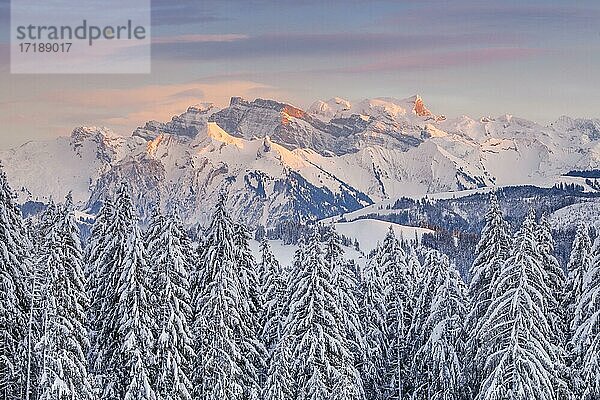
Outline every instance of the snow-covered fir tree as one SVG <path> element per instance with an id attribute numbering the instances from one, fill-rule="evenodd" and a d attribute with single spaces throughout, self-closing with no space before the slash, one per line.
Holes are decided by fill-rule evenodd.
<path id="1" fill-rule="evenodd" d="M 386 392 L 386 363 L 388 359 L 387 346 L 387 322 L 386 291 L 381 263 L 378 258 L 372 257 L 364 270 L 361 282 L 361 320 L 363 324 L 364 337 L 363 356 L 361 370 L 366 397 L 370 400 L 383 399 Z M 374 256 L 380 256 L 382 252 L 378 248 Z"/>
<path id="2" fill-rule="evenodd" d="M 244 323 L 239 325 L 240 346 L 244 355 L 243 374 L 246 399 L 257 399 L 261 393 L 261 388 L 266 378 L 268 353 L 260 339 L 262 328 L 260 324 L 260 313 L 263 307 L 263 299 L 261 295 L 257 267 L 250 246 L 250 234 L 247 228 L 242 224 L 236 223 L 234 227 L 234 242 L 236 266 L 239 279 L 240 296 L 239 300 Z"/>
<path id="3" fill-rule="evenodd" d="M 260 395 L 258 378 L 260 372 L 257 367 L 257 361 L 265 354 L 256 334 L 256 315 L 251 313 L 248 296 L 249 288 L 242 288 L 243 283 L 248 282 L 248 276 L 243 277 L 240 263 L 247 261 L 240 259 L 239 236 L 236 243 L 236 226 L 227 213 L 225 207 L 225 199 L 222 195 L 218 202 L 199 257 L 198 270 L 195 274 L 193 301 L 193 331 L 195 335 L 196 353 L 196 364 L 194 368 L 194 384 L 197 390 L 196 396 L 203 399 L 222 400 L 243 398 L 251 399 Z"/>
<path id="4" fill-rule="evenodd" d="M 244 296 L 243 299 L 247 301 L 248 312 L 251 320 L 253 330 L 258 327 L 260 311 L 262 307 L 262 301 L 259 284 L 259 277 L 257 267 L 250 246 L 250 241 L 251 237 L 248 228 L 242 224 L 234 223 L 234 243 L 236 252 L 235 257 L 238 261 L 238 266 L 240 274 L 242 295 Z"/>
<path id="5" fill-rule="evenodd" d="M 126 185 L 122 184 L 117 191 L 112 219 L 106 231 L 111 251 L 104 260 L 106 271 L 104 277 L 106 289 L 100 315 L 103 325 L 96 340 L 97 350 L 97 369 L 100 373 L 102 393 L 101 398 L 105 399 L 144 400 L 156 400 L 156 394 L 151 384 L 151 377 L 153 373 L 153 362 L 152 351 L 154 344 L 153 334 L 154 328 L 154 317 L 151 312 L 148 270 L 142 237 L 135 213 L 133 203 Z"/>
<path id="6" fill-rule="evenodd" d="M 359 373 L 352 363 L 352 359 L 344 359 L 341 366 L 339 368 L 338 373 L 330 397 L 331 400 L 364 400 L 366 397 L 363 386 L 361 377 L 360 377 Z"/>
<path id="7" fill-rule="evenodd" d="M 571 250 L 569 261 L 567 266 L 568 276 L 566 289 L 564 298 L 562 302 L 569 330 L 573 333 L 573 328 L 572 323 L 575 318 L 575 314 L 578 310 L 578 305 L 584 293 L 585 276 L 592 264 L 592 244 L 587 226 L 581 223 L 577 228 L 576 235 Z"/>
<path id="8" fill-rule="evenodd" d="M 356 266 L 353 261 L 344 259 L 344 249 L 342 245 L 340 237 L 333 227 L 328 229 L 325 240 L 324 253 L 325 262 L 331 273 L 331 283 L 335 291 L 335 299 L 341 313 L 342 330 L 349 350 L 352 354 L 354 367 L 358 367 L 362 360 L 364 344 L 364 337 L 359 312 L 359 308 L 357 296 L 358 284 Z"/>
<path id="9" fill-rule="evenodd" d="M 554 240 L 552 236 L 550 223 L 546 215 L 542 215 L 536 229 L 537 253 L 541 264 L 545 270 L 546 285 L 550 289 L 551 295 L 551 301 L 548 305 L 549 321 L 552 325 L 553 332 L 555 332 L 555 339 L 557 344 L 564 345 L 566 330 L 565 321 L 565 316 L 561 306 L 564 294 L 566 282 L 566 277 L 558 261 L 554 255 Z"/>
<path id="10" fill-rule="evenodd" d="M 29 219 L 30 227 L 29 234 L 33 245 L 28 282 L 28 317 L 26 369 L 27 373 L 25 389 L 26 398 L 37 399 L 41 388 L 40 381 L 42 373 L 43 358 L 41 353 L 35 349 L 44 334 L 45 324 L 48 306 L 47 299 L 48 272 L 44 263 L 39 260 L 44 251 L 48 234 L 61 220 L 60 211 L 52 199 L 36 221 Z"/>
<path id="11" fill-rule="evenodd" d="M 414 299 L 418 277 L 418 272 L 409 270 L 406 255 L 391 226 L 382 244 L 380 255 L 377 256 L 380 263 L 386 290 L 386 299 L 387 351 L 388 358 L 386 369 L 388 398 L 397 400 L 404 399 L 411 390 L 410 370 L 411 350 L 408 337 L 413 320 Z"/>
<path id="12" fill-rule="evenodd" d="M 436 251 L 431 251 L 426 257 L 426 279 L 427 285 L 433 284 L 431 302 L 427 299 L 419 299 L 419 305 L 429 303 L 428 315 L 421 327 L 421 334 L 423 338 L 421 347 L 415 352 L 412 364 L 413 382 L 414 389 L 411 395 L 411 399 L 450 400 L 463 398 L 465 391 L 464 360 L 465 352 L 464 321 L 468 308 L 467 289 L 455 267 L 451 265 L 447 256 L 440 254 Z M 419 295 L 427 295 L 431 292 L 424 285 Z"/>
<path id="13" fill-rule="evenodd" d="M 291 267 L 287 277 L 286 286 L 286 299 L 283 310 L 283 314 L 286 319 L 289 314 L 292 298 L 293 293 L 296 289 L 293 285 L 296 280 L 298 275 L 303 271 L 304 267 L 303 263 L 306 257 L 307 239 L 308 238 L 303 235 L 299 237 L 296 249 L 294 255 Z"/>
<path id="14" fill-rule="evenodd" d="M 60 219 L 60 208 L 51 198 L 49 203 L 45 209 L 40 214 L 37 220 L 30 218 L 32 225 L 29 232 L 34 249 L 41 247 L 44 243 L 45 237 L 54 226 L 54 225 L 58 223 Z"/>
<path id="15" fill-rule="evenodd" d="M 297 397 L 302 399 L 317 400 L 325 399 L 329 398 L 330 392 L 326 386 L 325 380 L 326 379 L 320 369 L 313 366 L 310 370 L 306 384 L 300 388 L 300 392 Z"/>
<path id="16" fill-rule="evenodd" d="M 193 343 L 190 327 L 191 314 L 188 269 L 192 263 L 191 244 L 176 213 L 165 216 L 156 212 L 146 235 L 148 260 L 151 273 L 151 289 L 153 293 L 152 306 L 156 325 L 154 354 L 156 360 L 153 381 L 158 400 L 192 400 L 191 368 L 194 358 Z"/>
<path id="17" fill-rule="evenodd" d="M 478 328 L 482 334 L 482 343 L 486 344 L 478 349 L 486 358 L 483 371 L 484 378 L 476 398 L 480 400 L 504 399 L 525 400 L 549 400 L 563 398 L 567 390 L 565 382 L 560 379 L 557 369 L 561 361 L 562 349 L 555 344 L 549 310 L 554 298 L 548 285 L 547 270 L 540 264 L 537 252 L 535 216 L 530 212 L 517 235 L 511 255 L 493 283 L 493 300 Z"/>
<path id="18" fill-rule="evenodd" d="M 110 238 L 107 234 L 108 227 L 112 223 L 115 211 L 113 202 L 111 198 L 106 197 L 96 217 L 93 225 L 91 229 L 91 235 L 85 250 L 85 272 L 87 280 L 87 290 L 90 301 L 90 305 L 88 313 L 91 328 L 96 321 L 95 314 L 102 308 L 101 303 L 103 299 L 103 295 L 100 291 L 106 278 L 105 274 L 105 256 L 112 254 L 108 246 L 110 243 Z"/>
<path id="19" fill-rule="evenodd" d="M 85 291 L 85 279 L 83 269 L 83 257 L 78 228 L 74 219 L 72 199 L 69 195 L 55 223 L 45 236 L 38 261 L 43 268 L 47 278 L 45 295 L 45 317 L 43 321 L 43 335 L 36 349 L 41 354 L 42 364 L 39 393 L 39 400 L 89 400 L 94 398 L 88 374 L 87 363 L 87 354 L 89 346 L 86 318 L 87 297 Z"/>
<path id="20" fill-rule="evenodd" d="M 572 245 L 569 261 L 567 265 L 568 277 L 565 292 L 561 304 L 565 319 L 564 321 L 568 340 L 566 345 L 567 353 L 567 362 L 569 370 L 569 384 L 576 390 L 581 388 L 580 368 L 581 364 L 581 348 L 577 349 L 574 339 L 577 332 L 578 326 L 582 320 L 581 318 L 584 307 L 580 307 L 580 303 L 585 293 L 586 275 L 592 265 L 592 244 L 587 226 L 580 224 L 577 229 L 575 238 Z"/>
<path id="21" fill-rule="evenodd" d="M 50 287 L 53 279 L 58 279 L 58 269 L 62 260 L 58 231 L 61 217 L 55 204 L 51 202 L 41 216 L 39 225 L 32 235 L 35 239 L 34 246 L 35 251 L 31 266 L 30 307 L 29 311 L 30 323 L 28 334 L 29 339 L 32 343 L 29 350 L 28 367 L 27 392 L 30 399 L 37 399 L 41 388 L 43 391 L 42 377 L 47 374 L 44 364 L 48 361 L 45 352 L 44 340 L 48 340 L 47 331 L 49 317 L 52 313 L 50 302 L 57 291 L 56 287 Z"/>
<path id="22" fill-rule="evenodd" d="M 415 281 L 415 291 L 422 278 L 422 267 L 417 254 L 416 247 L 410 246 L 408 250 L 407 259 L 407 265 L 409 273 L 415 276 L 414 283 Z M 416 240 L 414 244 L 418 243 Z"/>
<path id="23" fill-rule="evenodd" d="M 83 262 L 79 234 L 70 199 L 65 207 L 50 204 L 43 216 L 30 218 L 31 232 L 27 232 L 4 176 L 0 171 L 0 399 L 213 400 L 464 400 L 600 400 L 600 239 L 579 225 L 568 264 L 568 280 L 564 277 L 558 258 L 563 256 L 563 236 L 554 243 L 549 219 L 529 214 L 514 239 L 493 195 L 471 269 L 468 291 L 450 259 L 438 251 L 412 247 L 396 237 L 392 228 L 367 260 L 350 260 L 343 249 L 351 240 L 321 226 L 299 229 L 289 237 L 302 233 L 290 272 L 280 265 L 264 238 L 260 244 L 257 263 L 250 248 L 250 231 L 227 215 L 224 196 L 220 198 L 208 229 L 199 238 L 195 252 L 178 216 L 156 214 L 144 239 L 126 185 L 118 188 L 116 199 L 106 199 L 95 222 Z"/>
<path id="24" fill-rule="evenodd" d="M 295 254 L 303 259 L 295 259 L 294 263 L 298 269 L 290 278 L 291 297 L 289 303 L 289 310 L 284 335 L 291 345 L 292 375 L 294 382 L 295 400 L 322 399 L 329 399 L 340 379 L 347 379 L 341 366 L 349 366 L 352 361 L 352 357 L 347 347 L 342 325 L 341 312 L 336 301 L 336 293 L 331 284 L 331 273 L 325 261 L 318 234 L 315 230 L 309 237 L 303 250 Z M 351 384 L 358 391 L 362 391 L 360 379 L 350 379 Z"/>
<path id="25" fill-rule="evenodd" d="M 106 197 L 95 219 L 85 252 L 85 264 L 86 288 L 89 304 L 87 310 L 87 315 L 90 343 L 91 347 L 88 356 L 89 369 L 92 374 L 92 384 L 97 391 L 102 390 L 99 380 L 102 373 L 97 362 L 97 355 L 100 351 L 97 341 L 98 335 L 104 324 L 102 310 L 107 310 L 110 305 L 104 303 L 109 300 L 108 294 L 114 291 L 109 268 L 108 258 L 113 252 L 112 245 L 116 245 L 107 233 L 108 229 L 114 218 L 114 205 L 111 198 Z"/>
<path id="26" fill-rule="evenodd" d="M 268 352 L 271 358 L 282 336 L 284 316 L 283 314 L 286 290 L 286 277 L 280 264 L 273 254 L 267 239 L 263 238 L 260 243 L 260 260 L 258 264 L 259 278 L 263 305 L 261 311 L 260 324 L 262 328 L 260 337 L 263 344 Z"/>
<path id="27" fill-rule="evenodd" d="M 488 310 L 493 299 L 494 281 L 499 274 L 506 260 L 509 256 L 512 244 L 510 229 L 504 218 L 496 197 L 493 193 L 490 197 L 490 207 L 485 216 L 485 225 L 482 231 L 480 239 L 475 250 L 475 260 L 469 271 L 470 279 L 469 289 L 468 289 L 472 307 L 466 319 L 466 329 L 468 336 L 466 366 L 470 383 L 470 390 L 478 388 L 483 378 L 482 373 L 487 359 L 486 348 L 483 338 L 485 332 L 478 331 L 478 326 Z"/>
<path id="28" fill-rule="evenodd" d="M 550 289 L 551 297 L 548 307 L 548 318 L 552 328 L 552 335 L 550 339 L 561 349 L 561 354 L 555 367 L 558 371 L 561 380 L 569 381 L 572 374 L 567 368 L 568 355 L 567 354 L 567 342 L 569 335 L 569 330 L 563 304 L 567 280 L 563 270 L 554 254 L 555 252 L 555 243 L 552 235 L 550 221 L 545 213 L 541 217 L 536 229 L 537 249 L 537 254 L 540 259 L 540 264 L 545 268 L 546 285 Z"/>
<path id="29" fill-rule="evenodd" d="M 406 339 L 408 348 L 408 371 L 414 368 L 415 356 L 420 349 L 424 346 L 428 338 L 427 326 L 430 316 L 430 311 L 437 292 L 437 288 L 442 286 L 444 282 L 444 273 L 436 273 L 436 269 L 441 269 L 443 265 L 443 256 L 441 252 L 429 249 L 425 251 L 424 260 L 422 268 L 422 277 L 418 284 L 414 293 L 414 299 L 412 319 Z M 412 383 L 415 379 L 415 371 L 411 371 L 407 379 Z"/>
<path id="30" fill-rule="evenodd" d="M 299 236 L 297 245 L 294 254 L 292 262 L 286 277 L 286 286 L 282 311 L 282 317 L 283 329 L 282 336 L 285 332 L 288 317 L 290 313 L 290 310 L 293 294 L 297 288 L 293 286 L 297 279 L 297 276 L 305 269 L 303 264 L 306 256 L 307 236 L 302 235 Z"/>
<path id="31" fill-rule="evenodd" d="M 4 171 L 0 167 L 0 397 L 9 400 L 26 398 L 27 364 L 27 350 L 29 341 L 27 337 L 28 323 L 28 294 L 27 285 L 29 270 L 27 258 L 31 245 L 22 220 L 21 214 L 14 200 L 14 195 L 8 184 Z"/>
<path id="32" fill-rule="evenodd" d="M 596 235 L 592 251 L 592 262 L 584 273 L 582 294 L 579 299 L 574 313 L 575 317 L 572 324 L 573 334 L 571 343 L 576 373 L 574 389 L 577 397 L 584 400 L 600 399 L 600 278 L 600 235 Z"/>
<path id="33" fill-rule="evenodd" d="M 290 343 L 283 336 L 277 343 L 270 360 L 263 396 L 265 400 L 294 400 L 294 381 L 291 368 L 292 364 L 291 353 L 291 348 Z"/>

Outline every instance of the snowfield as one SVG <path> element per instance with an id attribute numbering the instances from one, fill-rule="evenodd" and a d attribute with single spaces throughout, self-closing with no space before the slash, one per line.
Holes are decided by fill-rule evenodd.
<path id="1" fill-rule="evenodd" d="M 358 240 L 361 251 L 367 254 L 378 246 L 382 241 L 391 226 L 396 236 L 405 240 L 414 240 L 418 237 L 420 239 L 424 233 L 434 233 L 430 229 L 406 226 L 389 222 L 371 219 L 360 219 L 350 222 L 339 222 L 333 224 L 338 233 L 352 239 Z"/>
<path id="2" fill-rule="evenodd" d="M 589 201 L 571 205 L 560 209 L 551 214 L 550 219 L 554 227 L 559 228 L 572 227 L 581 224 L 588 226 L 600 228 L 600 199 L 593 199 Z"/>

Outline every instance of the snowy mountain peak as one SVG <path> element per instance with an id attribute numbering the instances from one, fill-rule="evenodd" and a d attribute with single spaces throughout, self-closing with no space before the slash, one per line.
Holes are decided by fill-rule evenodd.
<path id="1" fill-rule="evenodd" d="M 73 129 L 69 138 L 69 143 L 74 152 L 81 158 L 84 151 L 94 151 L 97 159 L 108 163 L 116 154 L 116 150 L 125 139 L 117 135 L 107 128 L 91 127 L 82 126 Z"/>
<path id="2" fill-rule="evenodd" d="M 193 139 L 201 132 L 205 132 L 207 128 L 207 121 L 211 112 L 214 108 L 213 103 L 202 103 L 188 107 L 185 113 L 172 117 L 171 121 L 164 123 L 156 121 L 148 121 L 143 127 L 139 127 L 133 132 L 133 136 L 137 136 L 147 140 L 152 140 L 163 134 L 167 134 L 180 137 L 186 139 Z"/>
<path id="3" fill-rule="evenodd" d="M 187 108 L 187 113 L 193 113 L 206 114 L 213 109 L 214 109 L 214 104 L 212 103 L 207 102 L 205 103 L 199 103 L 191 106 Z"/>
<path id="4" fill-rule="evenodd" d="M 92 126 L 90 127 L 85 126 L 81 126 L 73 129 L 71 133 L 71 137 L 72 143 L 80 143 L 86 140 L 91 138 L 95 138 L 99 136 L 114 136 L 114 134 L 106 128 L 101 128 Z"/>
<path id="5" fill-rule="evenodd" d="M 225 131 L 214 122 L 209 122 L 207 125 L 207 136 L 219 142 L 233 145 L 239 148 L 244 148 L 244 141 L 238 138 L 232 136 Z"/>
<path id="6" fill-rule="evenodd" d="M 159 146 L 164 139 L 165 138 L 164 134 L 159 134 L 156 138 L 149 140 L 148 141 L 146 145 L 146 151 L 148 155 L 154 155 L 156 152 Z"/>
<path id="7" fill-rule="evenodd" d="M 351 107 L 351 103 L 347 100 L 340 97 L 335 97 L 331 99 L 327 102 L 334 102 L 334 103 L 344 107 L 345 108 L 349 108 Z"/>
<path id="8" fill-rule="evenodd" d="M 548 127 L 510 115 L 476 120 L 466 116 L 447 119 L 432 114 L 419 94 L 405 99 L 378 97 L 353 103 L 338 97 L 315 103 L 307 110 L 276 100 L 231 98 L 230 106 L 217 111 L 211 103 L 196 104 L 165 122 L 149 121 L 136 129 L 130 137 L 117 136 L 105 128 L 81 127 L 74 129 L 70 136 L 43 142 L 31 142 L 12 150 L 0 153 L 0 158 L 14 187 L 20 188 L 19 201 L 46 201 L 49 197 L 62 198 L 72 188 L 77 203 L 92 208 L 124 178 L 133 185 L 132 190 L 144 211 L 158 202 L 187 204 L 185 212 L 194 221 L 203 221 L 214 194 L 227 189 L 232 207 L 241 219 L 250 224 L 273 224 L 291 217 L 323 217 L 353 210 L 373 202 L 409 195 L 471 189 L 494 185 L 532 184 L 551 181 L 572 170 L 594 169 L 600 165 L 600 120 L 562 118 Z"/>
<path id="9" fill-rule="evenodd" d="M 281 110 L 282 118 L 282 124 L 288 124 L 291 122 L 292 118 L 305 119 L 308 117 L 307 113 L 300 109 L 290 105 L 285 105 L 283 109 Z"/>
<path id="10" fill-rule="evenodd" d="M 327 120 L 332 119 L 342 111 L 346 111 L 351 109 L 352 105 L 349 101 L 339 97 L 335 97 L 326 101 L 320 100 L 316 101 L 309 107 L 308 112 L 318 117 L 321 117 Z"/>
<path id="11" fill-rule="evenodd" d="M 413 101 L 414 103 L 413 112 L 417 115 L 422 117 L 434 115 L 431 112 L 425 105 L 422 98 L 418 95 L 416 95 L 411 98 L 411 100 L 414 99 Z"/>
<path id="12" fill-rule="evenodd" d="M 381 97 L 365 99 L 353 105 L 351 102 L 339 97 L 335 97 L 326 101 L 320 100 L 313 103 L 308 109 L 308 113 L 318 116 L 331 119 L 335 117 L 348 116 L 353 114 L 364 115 L 370 115 L 383 112 L 390 116 L 395 117 L 412 113 L 419 117 L 430 117 L 434 116 L 432 112 L 426 106 L 421 96 L 417 94 L 405 99 L 399 100 L 392 98 Z"/>
<path id="13" fill-rule="evenodd" d="M 348 116 L 353 114 L 366 115 L 376 118 L 395 121 L 402 120 L 436 120 L 436 118 L 426 106 L 420 96 L 416 95 L 411 97 L 403 99 L 398 99 L 386 97 L 368 98 L 361 101 L 355 104 L 348 110 L 344 114 Z"/>
<path id="14" fill-rule="evenodd" d="M 286 103 L 274 100 L 268 99 L 257 98 L 253 101 L 249 101 L 241 97 L 233 97 L 230 99 L 230 103 L 229 107 L 244 108 L 256 108 L 267 109 L 277 111 L 281 111 L 287 107 L 291 108 L 296 109 L 294 106 Z"/>

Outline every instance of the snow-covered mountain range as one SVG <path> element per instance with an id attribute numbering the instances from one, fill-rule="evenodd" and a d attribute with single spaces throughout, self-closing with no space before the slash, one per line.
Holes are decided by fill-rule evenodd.
<path id="1" fill-rule="evenodd" d="M 306 110 L 273 100 L 232 98 L 229 107 L 218 109 L 207 103 L 189 107 L 187 111 L 168 122 L 149 121 L 128 137 L 118 136 L 106 128 L 82 127 L 74 129 L 70 136 L 48 141 L 30 142 L 11 150 L 0 152 L 0 159 L 12 185 L 19 193 L 19 202 L 61 200 L 70 190 L 82 209 L 95 210 L 106 193 L 112 192 L 121 180 L 130 181 L 142 216 L 146 216 L 153 204 L 160 203 L 165 209 L 176 205 L 189 223 L 205 222 L 220 191 L 227 191 L 231 209 L 236 217 L 249 224 L 271 226 L 287 219 L 321 218 L 346 213 L 368 205 L 401 196 L 479 188 L 498 185 L 543 184 L 553 183 L 568 171 L 598 169 L 600 165 L 600 119 L 572 119 L 564 116 L 548 126 L 508 115 L 475 119 L 466 116 L 450 119 L 430 111 L 418 95 L 406 99 L 374 98 L 353 103 L 340 98 L 316 102 Z"/>

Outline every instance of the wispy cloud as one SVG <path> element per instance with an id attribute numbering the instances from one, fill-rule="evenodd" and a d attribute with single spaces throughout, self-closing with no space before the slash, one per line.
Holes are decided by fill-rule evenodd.
<path id="1" fill-rule="evenodd" d="M 364 5 L 364 0 L 328 0 L 324 2 L 320 0 L 279 0 L 275 2 L 271 0 L 181 0 L 152 0 L 152 12 L 153 26 L 171 26 L 195 25 L 233 20 L 247 19 L 247 15 L 240 15 L 239 10 L 249 10 L 255 15 L 275 8 L 288 10 L 303 7 L 323 6 L 325 3 L 328 7 L 334 5 L 345 7 L 352 5 Z M 370 3 L 397 3 L 397 0 L 370 0 Z"/>
<path id="2" fill-rule="evenodd" d="M 159 59 L 212 60 L 239 59 L 269 57 L 300 56 L 323 56 L 346 55 L 359 57 L 377 53 L 390 53 L 427 48 L 433 50 L 463 46 L 483 45 L 510 46 L 515 45 L 519 38 L 507 36 L 502 37 L 491 34 L 459 34 L 453 35 L 429 33 L 380 33 L 358 32 L 341 32 L 337 33 L 280 33 L 256 35 L 212 35 L 205 38 L 202 34 L 195 41 L 193 36 L 186 40 L 178 40 L 168 39 L 156 41 L 153 47 L 153 56 Z"/>
<path id="3" fill-rule="evenodd" d="M 177 1 L 165 0 L 152 0 L 152 10 L 151 8 L 152 24 L 155 26 L 164 26 L 173 25 L 178 26 L 188 24 L 199 24 L 211 22 L 221 21 L 225 19 L 222 15 L 220 15 L 212 5 L 210 1 L 181 0 Z"/>
<path id="4" fill-rule="evenodd" d="M 597 27 L 597 22 L 600 17 L 600 5 L 596 2 L 590 2 L 582 1 L 577 3 L 561 4 L 535 4 L 525 1 L 485 2 L 470 0 L 458 0 L 453 2 L 441 1 L 427 1 L 412 4 L 409 8 L 400 13 L 386 17 L 383 22 L 391 26 L 402 24 L 410 26 L 417 26 L 427 21 L 435 30 L 442 30 L 449 27 L 456 27 L 460 25 L 463 29 L 479 28 L 483 31 L 491 30 L 504 34 L 517 27 L 538 30 L 543 27 L 553 28 L 556 33 L 565 28 L 584 28 L 593 24 Z"/>
<path id="5" fill-rule="evenodd" d="M 483 49 L 464 50 L 452 52 L 419 54 L 404 56 L 404 55 L 358 66 L 332 70 L 331 72 L 364 73 L 371 72 L 384 72 L 408 70 L 431 69 L 442 69 L 460 66 L 471 66 L 475 65 L 520 59 L 533 56 L 542 52 L 538 49 L 518 48 L 481 48 Z"/>
<path id="6" fill-rule="evenodd" d="M 173 116 L 184 112 L 190 105 L 200 102 L 209 101 L 220 107 L 227 105 L 231 96 L 243 96 L 252 97 L 259 95 L 266 97 L 277 97 L 282 94 L 276 89 L 260 83 L 249 81 L 222 81 L 211 83 L 203 83 L 197 82 L 176 84 L 154 85 L 147 85 L 131 88 L 116 89 L 74 90 L 63 90 L 42 95 L 40 100 L 45 102 L 54 104 L 59 110 L 71 110 L 75 108 L 81 110 L 93 110 L 98 116 L 112 115 L 108 118 L 103 117 L 84 120 L 78 115 L 71 115 L 72 124 L 87 124 L 108 126 L 123 134 L 128 134 L 136 127 L 149 120 L 168 121 Z"/>

